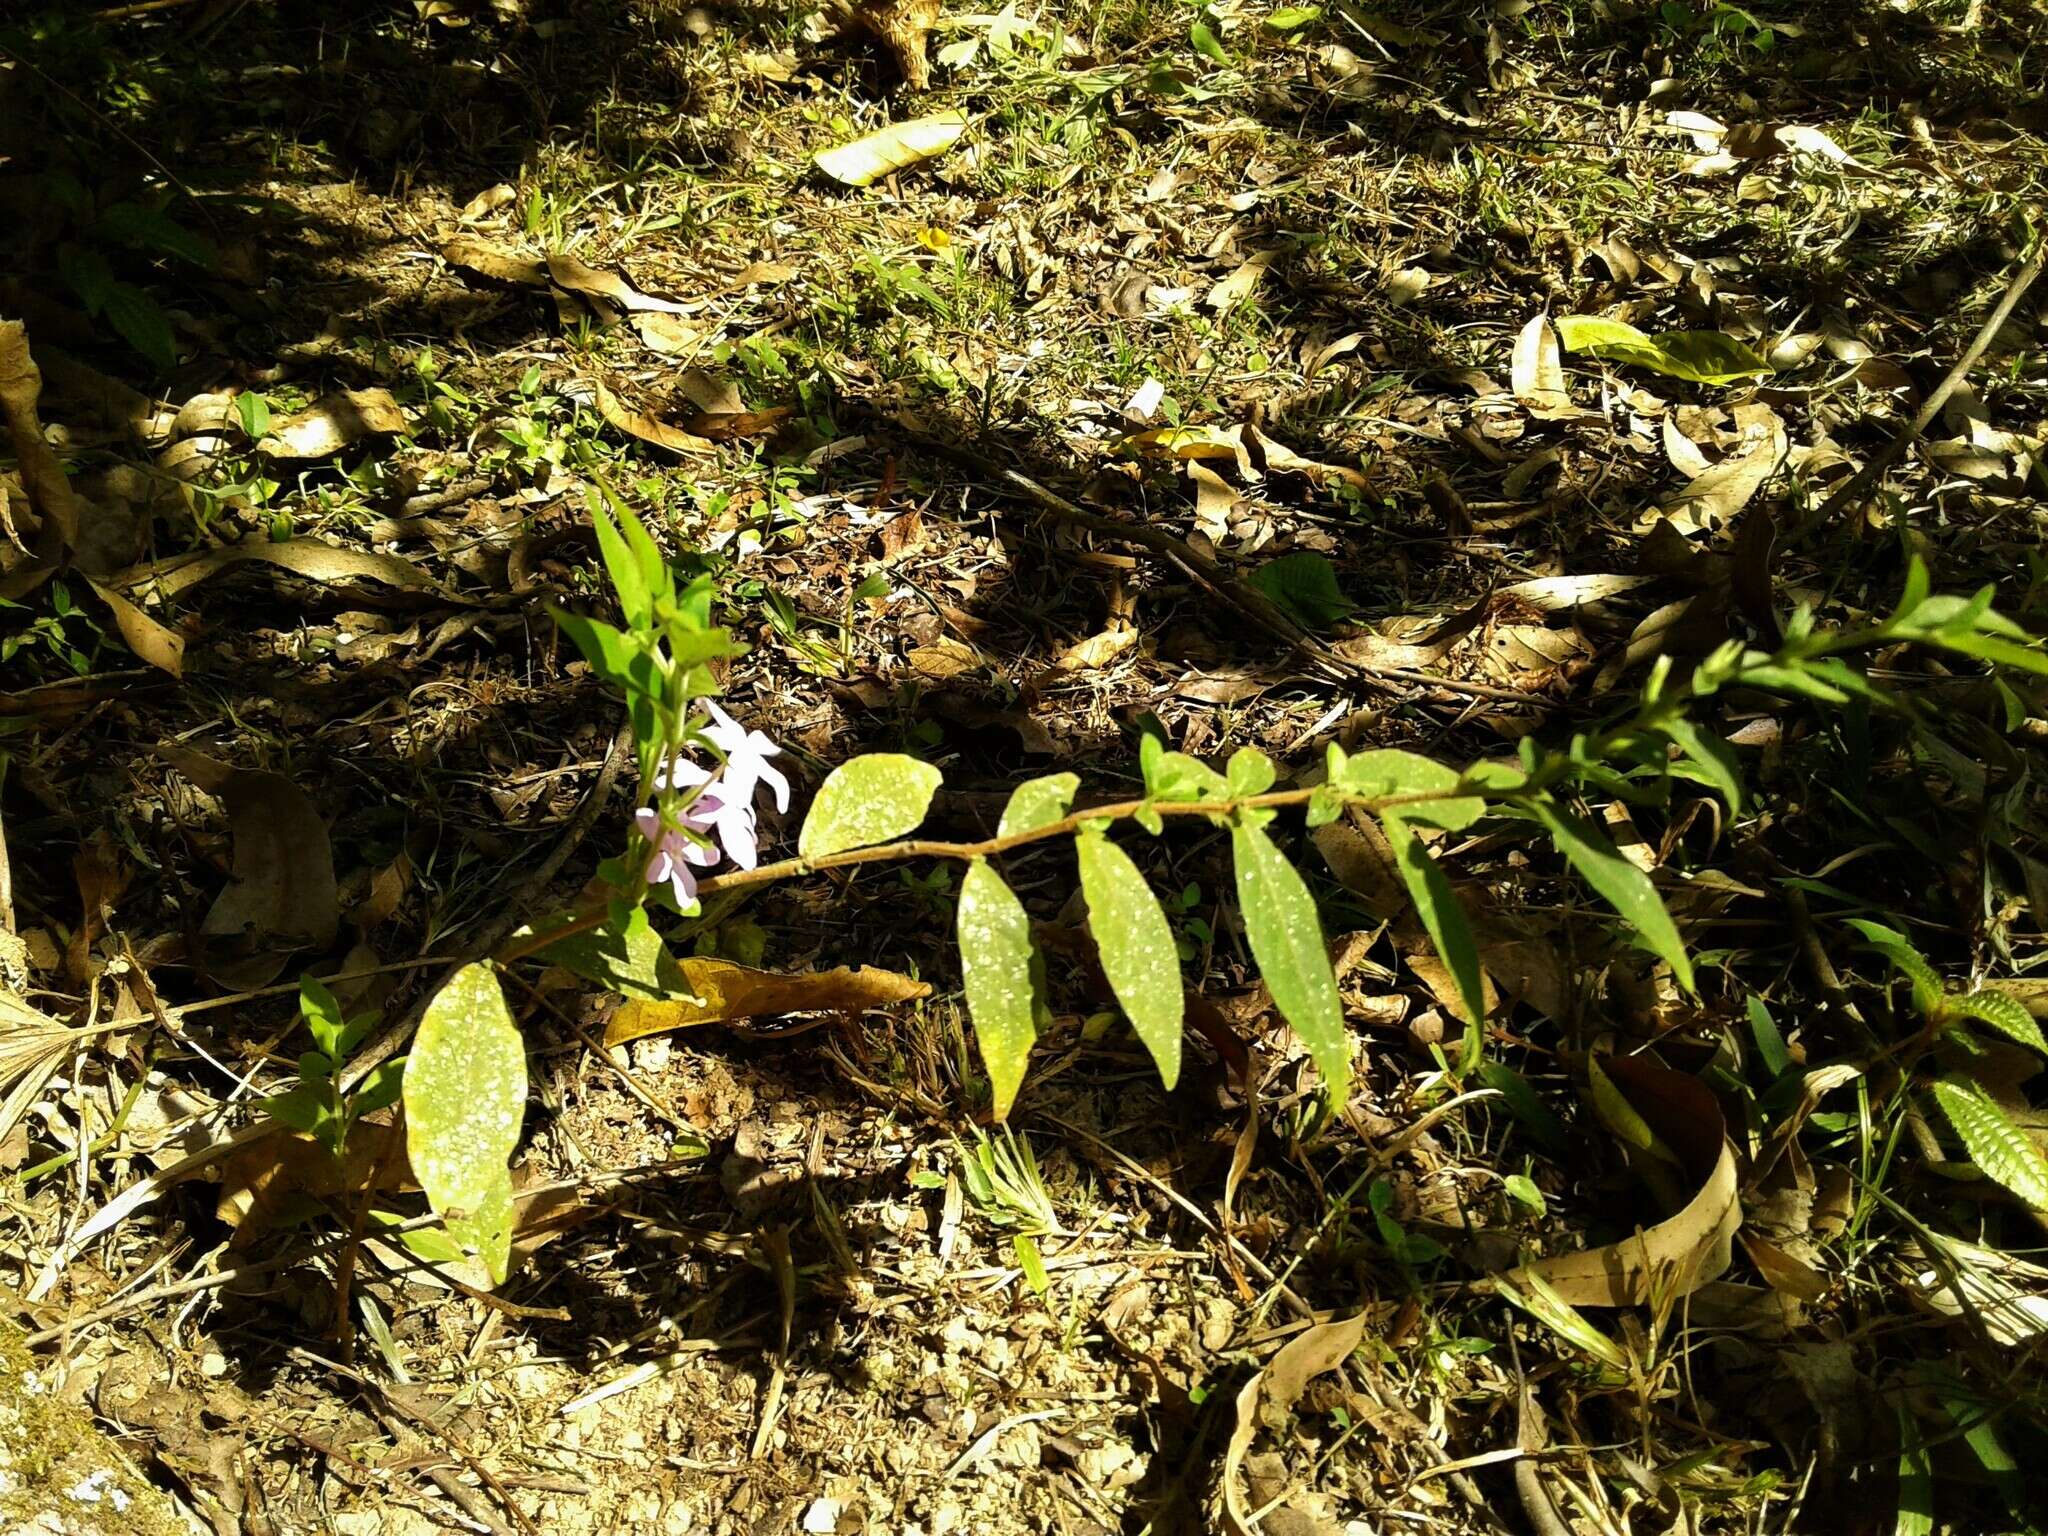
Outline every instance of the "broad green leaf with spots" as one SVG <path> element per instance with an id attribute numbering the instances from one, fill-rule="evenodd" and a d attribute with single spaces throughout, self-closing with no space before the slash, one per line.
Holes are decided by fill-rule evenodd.
<path id="1" fill-rule="evenodd" d="M 968 1007 L 983 1060 L 990 1077 L 995 1119 L 1004 1120 L 1015 1100 L 1037 1032 L 1038 999 L 1029 915 L 1001 877 L 984 859 L 972 861 L 962 881 L 956 919 Z"/>
<path id="2" fill-rule="evenodd" d="M 1177 1083 L 1181 1060 L 1184 994 L 1173 937 L 1162 908 L 1130 857 L 1100 832 L 1089 831 L 1077 837 L 1077 856 L 1090 923 L 1104 970 L 1122 1008 L 1158 1066 L 1163 1083 L 1170 1089 Z"/>
<path id="3" fill-rule="evenodd" d="M 518 1143 L 528 1089 L 524 1043 L 506 1005 L 495 974 L 487 964 L 466 965 L 429 1003 L 409 1057 L 403 1087 L 410 1164 L 431 1206 L 457 1240 L 480 1253 L 497 1284 L 505 1279 L 512 1211 L 509 1161 Z"/>
<path id="4" fill-rule="evenodd" d="M 1348 1093 L 1350 1054 L 1337 987 L 1312 896 L 1299 873 L 1261 829 L 1240 823 L 1232 833 L 1236 891 L 1252 952 L 1276 1006 L 1305 1045 L 1327 1083 L 1331 1107 L 1342 1106 Z"/>
<path id="5" fill-rule="evenodd" d="M 873 754 L 853 758 L 836 768 L 819 789 L 801 831 L 798 845 L 800 857 L 809 860 L 890 840 L 913 831 L 921 824 L 943 776 L 938 768 L 904 754 Z"/>
<path id="6" fill-rule="evenodd" d="M 1058 821 L 1068 814 L 1079 785 L 1079 776 L 1071 772 L 1061 772 L 1032 779 L 1016 788 L 1007 803 L 998 827 L 998 837 L 1006 838 L 1029 832 Z"/>

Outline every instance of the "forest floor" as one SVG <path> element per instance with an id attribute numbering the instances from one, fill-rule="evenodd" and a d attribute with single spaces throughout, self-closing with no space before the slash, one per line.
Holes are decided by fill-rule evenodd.
<path id="1" fill-rule="evenodd" d="M 1989 979 L 2031 1002 L 2042 948 L 2033 696 L 1899 651 L 1872 664 L 1928 706 L 1905 719 L 1751 695 L 1714 705 L 1753 793 L 1594 808 L 1661 888 L 1698 958 L 1693 999 L 1539 849 L 1489 824 L 1441 843 L 1497 993 L 1485 1077 L 1453 1073 L 1457 1001 L 1371 828 L 1337 823 L 1304 847 L 1359 1044 L 1351 1104 L 1312 1128 L 1317 1081 L 1253 976 L 1213 832 L 1145 841 L 1206 1025 L 1170 1095 L 1100 985 L 1069 865 L 1041 858 L 1018 881 L 1055 961 L 1054 1014 L 1007 1132 L 995 1132 L 959 993 L 949 870 L 887 869 L 766 886 L 674 928 L 676 949 L 792 973 L 867 963 L 929 981 L 929 997 L 865 1013 L 714 1025 L 605 1046 L 618 995 L 557 966 L 514 966 L 508 993 L 533 1049 L 518 1266 L 494 1295 L 363 1221 L 421 1209 L 398 1179 L 369 1212 L 308 1143 L 243 1134 L 298 1069 L 298 975 L 396 1019 L 456 960 L 569 903 L 631 829 L 631 790 L 605 767 L 624 716 L 548 616 L 605 602 L 586 500 L 600 476 L 719 590 L 721 619 L 751 647 L 724 675 L 725 707 L 784 746 L 802 803 L 857 751 L 911 751 L 945 769 L 933 826 L 982 837 L 1021 779 L 1071 769 L 1093 795 L 1131 792 L 1141 731 L 1209 759 L 1254 744 L 1299 776 L 1335 741 L 1470 761 L 1590 728 L 1629 706 L 1652 660 L 1773 633 L 1798 604 L 1839 625 L 1890 609 L 1912 556 L 2040 630 L 2048 324 L 2037 287 L 1876 495 L 1809 529 L 1801 521 L 1900 433 L 2009 288 L 2048 182 L 2047 22 L 2026 0 L 1663 7 L 1562 0 L 1287 7 L 1086 0 L 940 18 L 922 92 L 866 31 L 783 10 L 573 0 L 302 6 L 198 1 L 58 14 L 0 30 L 0 318 L 26 318 L 46 427 L 92 514 L 71 573 L 8 557 L 6 645 L 4 1269 L 36 1348 L 151 1474 L 220 1533 L 351 1532 L 1265 1532 L 2017 1530 L 2039 1514 L 2048 1282 L 2035 1215 L 1943 1152 L 1893 1059 L 1915 1027 L 1848 918 L 1907 928 L 1954 987 Z M 1662 1139 L 1730 1147 L 1740 1232 L 1712 1283 L 1639 1306 L 1513 1309 L 1486 1279 L 1525 1253 L 1569 1253 L 1700 1212 L 1719 1172 L 1632 1169 L 1584 1066 L 1594 1044 L 1691 1072 L 1710 1089 Z M 1545 314 L 1732 337 L 1767 371 L 1710 384 L 1559 348 Z M 958 142 L 858 189 L 813 158 L 892 122 L 956 109 Z M 232 873 L 259 906 L 237 947 L 206 921 Z M 2017 1047 L 1980 1075 L 2035 1132 Z M 1007 1195 L 976 1171 L 1024 1146 L 1038 1169 Z M 1251 580 L 1297 631 L 1231 600 Z"/>

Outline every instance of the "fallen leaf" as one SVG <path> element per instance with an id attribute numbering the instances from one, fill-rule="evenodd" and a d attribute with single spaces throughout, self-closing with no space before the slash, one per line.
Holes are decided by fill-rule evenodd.
<path id="1" fill-rule="evenodd" d="M 1526 323 L 1516 340 L 1511 359 L 1511 388 L 1517 400 L 1539 414 L 1569 410 L 1570 402 L 1561 360 L 1559 339 L 1547 316 L 1539 314 Z"/>
<path id="2" fill-rule="evenodd" d="M 269 1230 L 320 1209 L 328 1200 L 362 1194 L 373 1182 L 380 1193 L 404 1189 L 413 1183 L 401 1126 L 361 1120 L 351 1127 L 340 1160 L 313 1137 L 282 1128 L 235 1148 L 221 1161 L 221 1187 L 216 1202 L 216 1218 L 234 1230 L 228 1244 L 235 1250 L 246 1246 Z"/>
<path id="3" fill-rule="evenodd" d="M 1537 578 L 1498 589 L 1494 596 L 1514 598 L 1544 612 L 1562 611 L 1603 600 L 1648 584 L 1656 578 L 1650 576 L 1611 574 L 1590 574 L 1586 575 Z"/>
<path id="4" fill-rule="evenodd" d="M 1821 130 L 1806 125 L 1784 125 L 1775 129 L 1774 136 L 1778 144 L 1791 151 L 1812 155 L 1844 167 L 1857 167 L 1859 163 Z"/>
<path id="5" fill-rule="evenodd" d="M 1683 1297 L 1725 1272 L 1740 1219 L 1736 1168 L 1719 1102 L 1700 1079 L 1634 1058 L 1614 1057 L 1604 1060 L 1606 1075 L 1657 1139 L 1674 1153 L 1697 1191 L 1679 1212 L 1626 1240 L 1583 1252 L 1542 1260 L 1513 1272 L 1511 1278 L 1531 1273 L 1549 1285 L 1565 1303 L 1577 1306 L 1632 1306 Z"/>
<path id="6" fill-rule="evenodd" d="M 43 524 L 39 550 L 45 560 L 62 561 L 77 545 L 84 507 L 53 450 L 44 437 L 37 409 L 43 379 L 30 353 L 25 326 L 15 321 L 0 321 L 0 409 L 6 416 L 23 491 Z"/>
<path id="7" fill-rule="evenodd" d="M 1232 308 L 1250 297 L 1256 290 L 1266 271 L 1277 258 L 1278 252 L 1262 251 L 1249 255 L 1242 264 L 1211 287 L 1203 301 L 1206 307 L 1219 312 Z"/>
<path id="8" fill-rule="evenodd" d="M 668 354 L 693 354 L 703 348 L 708 332 L 672 314 L 648 312 L 633 315 L 633 324 L 643 344 L 652 350 Z"/>
<path id="9" fill-rule="evenodd" d="M 1139 636 L 1135 628 L 1124 621 L 1114 621 L 1107 629 L 1063 649 L 1054 660 L 1054 667 L 1064 671 L 1094 670 L 1108 665 L 1137 643 Z"/>
<path id="10" fill-rule="evenodd" d="M 99 581 L 88 578 L 88 584 L 109 610 L 125 644 L 138 658 L 175 678 L 182 676 L 182 663 L 185 647 L 184 637 L 150 617 L 124 597 Z"/>
<path id="11" fill-rule="evenodd" d="M 855 187 L 865 187 L 897 171 L 944 153 L 960 139 L 967 126 L 967 114 L 956 109 L 897 123 L 853 141 L 818 152 L 813 159 L 820 170 L 837 181 Z"/>
<path id="12" fill-rule="evenodd" d="M 458 223 L 470 224 L 479 222 L 516 199 L 516 189 L 509 183 L 501 182 L 480 192 L 464 205 L 458 215 Z"/>
<path id="13" fill-rule="evenodd" d="M 1770 374 L 1772 366 L 1742 341 L 1718 332 L 1672 332 L 1649 335 L 1626 323 L 1596 316 L 1565 315 L 1557 320 L 1557 339 L 1566 350 L 1587 353 L 1610 361 L 1646 367 L 1665 375 L 1714 386 Z"/>
<path id="14" fill-rule="evenodd" d="M 628 313 L 650 312 L 673 315 L 687 313 L 695 306 L 646 294 L 614 273 L 593 267 L 566 253 L 553 253 L 544 258 L 546 274 L 555 286 L 586 300 L 597 300 Z"/>
<path id="15" fill-rule="evenodd" d="M 1246 1536 L 1254 1529 L 1252 1513 L 1244 1502 L 1241 1485 L 1243 1463 L 1260 1426 L 1282 1430 L 1311 1379 L 1340 1368 L 1361 1343 L 1367 1316 L 1363 1312 L 1348 1320 L 1313 1325 L 1289 1341 L 1237 1394 L 1233 1430 L 1225 1450 L 1221 1472 L 1226 1523 L 1234 1536 Z"/>
<path id="16" fill-rule="evenodd" d="M 312 800 L 290 780 L 274 772 L 233 768 L 186 749 L 162 744 L 156 754 L 223 802 L 233 846 L 230 880 L 201 922 L 205 968 L 218 980 L 245 988 L 266 985 L 282 970 L 289 954 L 304 948 L 323 949 L 333 942 L 341 917 L 328 830 Z"/>
<path id="17" fill-rule="evenodd" d="M 974 648 L 951 636 L 941 634 L 927 645 L 912 648 L 905 656 L 913 670 L 928 681 L 945 682 L 978 669 L 984 664 L 984 659 Z"/>
<path id="18" fill-rule="evenodd" d="M 1719 462 L 1691 480 L 1681 492 L 1663 503 L 1655 510 L 1686 535 L 1715 530 L 1728 525 L 1764 484 L 1785 463 L 1786 443 L 1782 429 L 1756 442 L 1747 452 Z"/>
<path id="19" fill-rule="evenodd" d="M 929 984 L 874 966 L 792 974 L 767 972 L 716 959 L 690 957 L 677 962 L 690 993 L 663 999 L 628 999 L 613 1015 L 604 1034 L 607 1047 L 669 1030 L 800 1012 L 857 1012 L 923 998 L 931 993 Z"/>
<path id="20" fill-rule="evenodd" d="M 927 38 L 940 17 L 940 0 L 854 0 L 850 19 L 887 46 L 908 85 L 914 90 L 925 90 L 929 83 L 929 67 L 926 56 Z"/>
<path id="21" fill-rule="evenodd" d="M 592 379 L 589 383 L 600 415 L 610 425 L 640 440 L 682 455 L 706 454 L 716 452 L 716 444 L 705 437 L 673 427 L 647 414 L 631 410 L 602 384 Z"/>
<path id="22" fill-rule="evenodd" d="M 215 548 L 155 563 L 131 567 L 107 579 L 108 585 L 133 591 L 143 587 L 165 601 L 232 566 L 252 561 L 273 565 L 322 583 L 361 580 L 415 590 L 438 590 L 436 583 L 414 563 L 401 557 L 339 547 L 306 536 L 279 543 L 260 537 L 242 543 Z"/>
<path id="23" fill-rule="evenodd" d="M 258 452 L 273 460 L 292 461 L 326 459 L 364 438 L 402 435 L 409 430 L 404 413 L 388 389 L 374 388 L 332 391 L 304 410 L 275 421 L 269 434 L 257 444 Z"/>

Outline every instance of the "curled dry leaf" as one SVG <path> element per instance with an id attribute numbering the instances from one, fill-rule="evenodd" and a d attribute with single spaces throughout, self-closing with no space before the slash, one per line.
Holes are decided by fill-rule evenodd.
<path id="1" fill-rule="evenodd" d="M 1303 456 L 1249 424 L 1238 427 L 1188 426 L 1154 429 L 1130 435 L 1120 444 L 1121 450 L 1136 457 L 1182 461 L 1232 462 L 1244 479 L 1257 480 L 1269 472 L 1300 474 L 1326 487 L 1342 486 L 1362 491 L 1370 484 L 1364 474 L 1355 468 L 1318 462 Z"/>
<path id="2" fill-rule="evenodd" d="M 315 460 L 329 458 L 366 437 L 386 437 L 404 434 L 409 429 L 405 414 L 388 389 L 374 388 L 332 391 L 312 405 L 275 422 L 270 433 L 257 446 L 260 453 L 271 459 L 281 461 Z"/>
<path id="3" fill-rule="evenodd" d="M 1547 316 L 1539 314 L 1526 323 L 1516 340 L 1511 359 L 1511 388 L 1518 401 L 1539 416 L 1555 415 L 1570 410 L 1569 395 L 1562 366 L 1559 339 Z"/>
<path id="4" fill-rule="evenodd" d="M 109 586 L 149 592 L 166 601 L 228 568 L 251 561 L 273 565 L 320 583 L 366 580 L 384 585 L 416 590 L 438 590 L 435 582 L 415 564 L 401 557 L 333 546 L 312 538 L 299 537 L 280 544 L 261 538 L 150 564 L 134 566 L 108 579 Z"/>
<path id="5" fill-rule="evenodd" d="M 854 1013 L 922 998 L 931 993 L 929 984 L 879 967 L 837 968 L 830 971 L 788 974 L 763 971 L 716 959 L 693 957 L 677 961 L 690 994 L 660 1000 L 629 999 L 613 1014 L 605 1032 L 605 1044 L 616 1045 L 666 1031 L 743 1019 L 806 1012 Z"/>
<path id="6" fill-rule="evenodd" d="M 1632 1306 L 1688 1295 L 1727 1270 L 1734 1236 L 1741 1222 L 1736 1165 L 1727 1141 L 1724 1117 L 1714 1094 L 1699 1079 L 1633 1058 L 1610 1058 L 1604 1063 L 1606 1076 L 1658 1140 L 1675 1154 L 1697 1193 L 1672 1217 L 1641 1230 L 1632 1238 L 1591 1250 L 1539 1261 L 1513 1273 L 1538 1277 L 1571 1306 Z"/>
<path id="7" fill-rule="evenodd" d="M 1135 646 L 1139 638 L 1137 630 L 1129 624 L 1119 620 L 1100 632 L 1065 648 L 1055 659 L 1054 666 L 1061 671 L 1083 671 L 1101 669 Z"/>
<path id="8" fill-rule="evenodd" d="M 181 677 L 185 643 L 184 637 L 152 618 L 107 585 L 88 577 L 88 583 L 94 593 L 107 607 L 125 644 L 138 658 L 175 678 Z"/>
<path id="9" fill-rule="evenodd" d="M 216 1217 L 232 1229 L 229 1248 L 242 1249 L 274 1226 L 300 1216 L 308 1203 L 361 1195 L 373 1185 L 376 1192 L 399 1191 L 413 1184 L 402 1128 L 393 1124 L 359 1122 L 351 1128 L 340 1160 L 312 1136 L 280 1129 L 234 1149 L 221 1163 L 221 1187 L 216 1203 Z"/>
<path id="10" fill-rule="evenodd" d="M 1314 1325 L 1290 1340 L 1238 1394 L 1235 1405 L 1235 1423 L 1223 1457 L 1222 1480 L 1225 1526 L 1236 1536 L 1242 1536 L 1255 1528 L 1242 1494 L 1242 1466 L 1260 1426 L 1281 1430 L 1312 1378 L 1337 1369 L 1359 1348 L 1367 1316 L 1362 1313 L 1348 1320 Z"/>
<path id="11" fill-rule="evenodd" d="M 1781 424 L 1760 438 L 1745 452 L 1719 462 L 1693 478 L 1683 490 L 1658 507 L 1653 516 L 1660 514 L 1681 533 L 1690 535 L 1724 528 L 1744 508 L 1768 479 L 1785 465 L 1788 445 Z"/>
<path id="12" fill-rule="evenodd" d="M 865 187 L 899 170 L 944 153 L 959 140 L 968 125 L 965 113 L 958 110 L 951 110 L 897 123 L 853 141 L 818 152 L 814 162 L 826 175 L 848 186 Z"/>
<path id="13" fill-rule="evenodd" d="M 690 455 L 714 453 L 717 445 L 706 437 L 671 426 L 648 414 L 630 409 L 602 384 L 592 379 L 589 383 L 599 413 L 608 424 L 640 440 L 678 454 Z"/>

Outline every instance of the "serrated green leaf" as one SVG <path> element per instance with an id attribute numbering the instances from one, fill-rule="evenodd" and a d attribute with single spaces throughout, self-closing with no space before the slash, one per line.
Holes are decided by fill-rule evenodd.
<path id="1" fill-rule="evenodd" d="M 1462 783 L 1458 770 L 1419 754 L 1396 749 L 1380 749 L 1347 756 L 1334 742 L 1329 749 L 1327 777 L 1349 794 L 1377 800 L 1416 795 L 1445 794 Z M 1459 797 L 1434 801 L 1417 801 L 1397 807 L 1400 817 L 1411 824 L 1420 823 L 1458 831 L 1470 825 L 1484 813 L 1486 803 L 1478 797 Z"/>
<path id="2" fill-rule="evenodd" d="M 1265 563 L 1249 574 L 1248 583 L 1308 630 L 1324 631 L 1356 612 L 1356 605 L 1341 591 L 1333 564 L 1322 554 L 1300 550 Z"/>
<path id="3" fill-rule="evenodd" d="M 1173 937 L 1162 908 L 1131 858 L 1099 831 L 1089 831 L 1076 838 L 1082 888 L 1103 969 L 1127 1018 L 1157 1063 L 1163 1084 L 1170 1089 L 1177 1083 L 1181 1063 L 1184 994 Z"/>
<path id="4" fill-rule="evenodd" d="M 1931 1086 L 1934 1097 L 1955 1130 L 1971 1160 L 1979 1170 L 2037 1210 L 2048 1211 L 2048 1160 L 1979 1085 L 1966 1080 L 1953 1078 L 1937 1081 Z"/>
<path id="5" fill-rule="evenodd" d="M 973 860 L 961 883 L 956 922 L 968 1008 L 992 1090 L 994 1118 L 1005 1119 L 1021 1085 L 1037 1031 L 1038 995 L 1033 963 L 1034 950 L 1028 913 L 1000 876 L 984 859 Z"/>
<path id="6" fill-rule="evenodd" d="M 893 839 L 915 830 L 922 822 L 943 776 L 938 768 L 905 754 L 871 754 L 853 758 L 837 767 L 818 790 L 799 835 L 799 856 L 808 860 Z"/>
<path id="7" fill-rule="evenodd" d="M 1938 973 L 1903 934 L 1885 925 L 1864 919 L 1848 919 L 1848 925 L 1860 934 L 1868 947 L 1883 955 L 1895 970 L 1909 981 L 1916 1008 L 1925 1017 L 1932 1017 L 1944 1002 L 1945 987 Z"/>
<path id="8" fill-rule="evenodd" d="M 997 834 L 1000 839 L 1032 831 L 1063 819 L 1069 812 L 1080 781 L 1072 771 L 1039 776 L 1018 786 L 1013 792 L 1002 814 Z"/>
<path id="9" fill-rule="evenodd" d="M 1464 911 L 1442 870 L 1429 855 L 1405 817 L 1404 813 L 1383 812 L 1379 818 L 1394 852 L 1397 865 L 1409 895 L 1437 953 L 1455 981 L 1465 1013 L 1469 1042 L 1477 1044 L 1486 1017 L 1481 967 L 1476 946 Z M 1464 1062 L 1460 1066 L 1468 1068 L 1476 1063 Z"/>
<path id="10" fill-rule="evenodd" d="M 2008 994 L 1988 989 L 1982 989 L 1949 1001 L 1955 1013 L 1987 1025 L 2007 1037 L 2044 1055 L 2048 1055 L 2048 1042 L 2036 1021 L 2020 1001 Z"/>
<path id="11" fill-rule="evenodd" d="M 1236 893 L 1253 955 L 1276 1006 L 1309 1051 L 1327 1085 L 1332 1107 L 1345 1103 L 1350 1075 L 1350 1052 L 1338 990 L 1324 941 L 1314 900 L 1300 874 L 1261 829 L 1240 823 L 1232 831 Z"/>
<path id="12" fill-rule="evenodd" d="M 1604 834 L 1546 799 L 1535 799 L 1528 803 L 1533 813 L 1550 834 L 1553 842 L 1578 872 L 1657 956 L 1670 965 L 1676 978 L 1688 994 L 1696 991 L 1692 966 L 1677 929 L 1647 873 L 1625 859 Z"/>
<path id="13" fill-rule="evenodd" d="M 1554 321 L 1561 347 L 1568 352 L 1586 352 L 1615 362 L 1643 366 L 1666 375 L 1717 386 L 1771 373 L 1771 366 L 1751 348 L 1736 339 L 1717 332 L 1676 332 L 1650 335 L 1622 322 L 1594 316 L 1566 315 Z"/>
<path id="14" fill-rule="evenodd" d="M 503 1279 L 510 1237 L 511 1195 L 509 1160 L 518 1145 L 528 1083 L 524 1045 L 491 967 L 477 962 L 461 969 L 427 1006 L 409 1057 L 403 1083 L 409 1162 L 433 1210 L 454 1235 L 474 1246 L 497 1281 Z"/>

